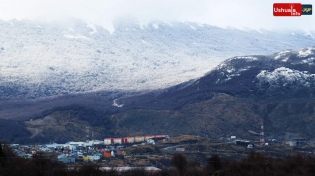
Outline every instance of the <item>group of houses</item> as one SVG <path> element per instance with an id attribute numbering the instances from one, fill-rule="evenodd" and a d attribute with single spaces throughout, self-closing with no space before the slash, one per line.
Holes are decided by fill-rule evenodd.
<path id="1" fill-rule="evenodd" d="M 105 138 L 103 141 L 99 140 L 92 140 L 84 142 L 68 142 L 64 144 L 58 144 L 56 143 L 43 145 L 21 146 L 17 144 L 11 144 L 11 147 L 15 149 L 13 150 L 18 156 L 23 157 L 31 158 L 32 155 L 40 151 L 40 152 L 53 153 L 57 154 L 57 159 L 62 162 L 67 163 L 72 163 L 78 161 L 88 162 L 89 161 L 98 161 L 102 158 L 108 158 L 117 156 L 121 155 L 125 156 L 127 153 L 120 149 L 125 147 L 129 144 L 138 144 L 136 143 L 145 144 L 155 144 L 155 140 L 165 139 L 169 139 L 169 135 L 147 135 L 143 136 L 138 136 L 117 138 Z"/>

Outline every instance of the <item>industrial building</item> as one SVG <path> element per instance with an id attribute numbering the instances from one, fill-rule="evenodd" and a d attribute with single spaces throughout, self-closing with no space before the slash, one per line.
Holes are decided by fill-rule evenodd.
<path id="1" fill-rule="evenodd" d="M 138 136 L 131 136 L 120 138 L 106 138 L 104 139 L 104 143 L 105 145 L 120 144 L 135 143 L 148 141 L 149 139 L 160 138 L 169 138 L 169 136 L 168 135 L 160 134 L 158 135 L 154 135 Z"/>

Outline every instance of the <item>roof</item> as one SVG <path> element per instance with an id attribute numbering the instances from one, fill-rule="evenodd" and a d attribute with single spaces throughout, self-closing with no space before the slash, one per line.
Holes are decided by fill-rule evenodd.
<path id="1" fill-rule="evenodd" d="M 143 167 L 131 167 L 125 166 L 127 167 L 100 167 L 100 170 L 113 170 L 111 169 L 118 171 L 125 171 L 135 169 L 143 169 L 143 168 L 147 171 L 158 171 L 162 170 L 158 168 L 153 166 Z"/>

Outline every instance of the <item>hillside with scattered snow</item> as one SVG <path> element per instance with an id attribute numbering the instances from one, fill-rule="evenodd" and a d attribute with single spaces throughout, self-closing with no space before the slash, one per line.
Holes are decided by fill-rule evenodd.
<path id="1" fill-rule="evenodd" d="M 254 95 L 271 96 L 280 96 L 282 95 L 290 97 L 292 95 L 297 97 L 300 96 L 306 96 L 311 97 L 315 95 L 315 47 L 309 47 L 299 50 L 286 50 L 270 55 L 237 56 L 229 59 L 221 63 L 204 77 L 197 81 L 203 83 L 202 87 L 205 89 L 212 89 L 218 91 L 235 94 L 242 93 Z M 195 86 L 199 86 L 197 83 Z"/>
<path id="2" fill-rule="evenodd" d="M 135 23 L 119 21 L 115 25 L 115 31 L 111 33 L 99 26 L 90 25 L 78 20 L 74 20 L 66 24 L 49 24 L 31 21 L 0 21 L 0 99 L 22 98 L 31 99 L 77 93 L 120 90 L 127 91 L 134 91 L 151 90 L 165 88 L 193 79 L 201 77 L 214 68 L 222 61 L 233 56 L 257 54 L 269 54 L 283 50 L 301 48 L 315 45 L 314 33 L 299 31 L 272 31 L 262 30 L 258 31 L 252 30 L 247 31 L 229 28 L 225 29 L 203 24 L 172 22 L 154 22 L 143 25 Z M 273 77 L 274 73 L 266 71 L 257 76 L 261 80 Z M 307 58 L 298 62 L 313 62 L 315 58 Z M 283 74 L 291 71 L 282 69 Z M 287 58 L 281 56 L 283 63 Z M 313 75 L 306 75 L 307 79 Z M 303 72 L 301 76 L 308 74 Z M 233 73 L 228 76 L 233 77 Z"/>
<path id="3" fill-rule="evenodd" d="M 233 57 L 219 64 L 204 76 L 198 79 L 186 82 L 160 91 L 152 92 L 132 97 L 123 98 L 118 98 L 115 103 L 123 106 L 117 108 L 124 109 L 132 108 L 155 109 L 175 109 L 188 104 L 206 101 L 221 93 L 237 97 L 243 97 L 244 99 L 253 98 L 261 100 L 269 99 L 270 101 L 283 99 L 289 102 L 296 99 L 303 99 L 303 101 L 313 100 L 315 96 L 315 47 L 307 47 L 307 48 L 296 50 L 285 50 L 269 55 L 257 55 L 239 56 Z"/>

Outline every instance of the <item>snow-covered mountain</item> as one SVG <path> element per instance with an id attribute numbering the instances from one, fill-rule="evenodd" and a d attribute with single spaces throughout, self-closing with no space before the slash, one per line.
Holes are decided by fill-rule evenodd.
<path id="1" fill-rule="evenodd" d="M 270 54 L 281 50 L 301 48 L 315 45 L 314 32 L 294 31 L 240 30 L 231 28 L 225 29 L 203 24 L 174 22 L 152 22 L 144 25 L 132 22 L 119 21 L 115 25 L 115 31 L 111 33 L 99 26 L 91 25 L 79 20 L 70 21 L 66 24 L 50 24 L 31 21 L 0 21 L 0 98 L 5 99 L 18 97 L 30 99 L 55 96 L 67 94 L 114 90 L 133 91 L 151 90 L 164 88 L 190 80 L 199 78 L 217 66 L 224 59 L 240 55 L 263 54 Z M 277 70 L 264 70 L 256 78 L 262 82 L 268 78 L 274 78 L 274 72 L 289 73 L 296 73 L 284 68 Z M 286 62 L 285 52 L 279 55 L 278 62 Z M 313 76 L 301 71 L 300 75 L 308 78 Z M 313 57 L 300 61 L 313 63 Z M 237 73 L 231 70 L 230 78 Z"/>
<path id="2" fill-rule="evenodd" d="M 252 97 L 260 99 L 271 98 L 285 98 L 289 103 L 292 99 L 301 98 L 305 100 L 309 98 L 314 99 L 315 93 L 315 47 L 307 47 L 307 48 L 296 50 L 286 50 L 269 55 L 257 55 L 239 56 L 233 57 L 221 63 L 201 78 L 183 83 L 158 92 L 154 92 L 134 97 L 122 98 L 115 101 L 116 104 L 123 104 L 124 109 L 128 107 L 137 108 L 170 109 L 179 107 L 185 104 L 190 103 L 198 102 L 210 99 L 217 93 L 224 93 L 234 96 L 238 96 L 247 98 Z"/>
<path id="3" fill-rule="evenodd" d="M 270 55 L 263 56 L 259 55 L 238 57 L 234 57 L 220 64 L 206 77 L 210 77 L 216 75 L 212 84 L 219 87 L 233 84 L 234 92 L 246 92 L 251 94 L 260 95 L 260 94 L 272 96 L 289 93 L 299 96 L 302 94 L 312 97 L 315 92 L 315 47 L 308 47 L 300 50 L 286 50 Z"/>

